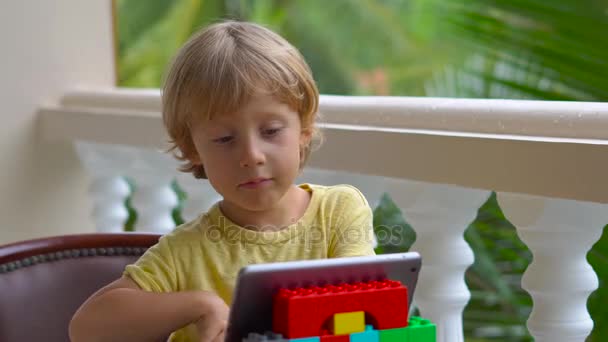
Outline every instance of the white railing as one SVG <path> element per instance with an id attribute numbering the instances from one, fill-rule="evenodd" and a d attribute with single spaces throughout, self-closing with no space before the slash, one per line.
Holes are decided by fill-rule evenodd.
<path id="1" fill-rule="evenodd" d="M 583 341 L 590 332 L 593 324 L 586 309 L 587 296 L 598 286 L 597 277 L 586 260 L 586 254 L 608 221 L 608 182 L 603 181 L 608 170 L 608 104 L 464 99 L 323 96 L 320 102 L 326 143 L 314 155 L 300 180 L 326 184 L 349 183 L 359 187 L 373 205 L 384 191 L 389 193 L 416 232 L 417 239 L 413 248 L 423 255 L 423 267 L 414 299 L 423 314 L 438 324 L 438 342 L 463 341 L 462 312 L 471 295 L 463 279 L 465 271 L 472 263 L 474 255 L 463 237 L 463 233 L 493 189 L 506 216 L 516 227 L 519 235 L 533 253 L 534 260 L 523 276 L 523 285 L 535 302 L 527 327 L 537 341 Z M 137 229 L 164 232 L 172 228 L 171 212 L 178 201 L 169 184 L 174 177 L 189 196 L 182 214 L 189 220 L 219 198 L 208 184 L 174 172 L 177 162 L 159 151 L 166 146 L 159 112 L 160 99 L 158 90 L 93 89 L 73 91 L 65 95 L 58 106 L 41 108 L 41 130 L 47 139 L 65 139 L 75 142 L 81 160 L 92 176 L 91 194 L 95 204 L 93 216 L 99 230 L 120 230 L 126 218 L 124 201 L 130 195 L 138 214 Z M 122 176 L 135 180 L 135 191 L 131 189 Z"/>

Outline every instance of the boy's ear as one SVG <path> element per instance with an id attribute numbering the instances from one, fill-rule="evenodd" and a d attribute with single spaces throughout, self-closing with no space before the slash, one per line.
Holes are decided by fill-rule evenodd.
<path id="1" fill-rule="evenodd" d="M 199 155 L 197 154 L 199 153 L 191 153 L 193 154 L 189 155 L 187 159 L 189 160 L 191 164 L 196 165 L 202 165 L 202 163 Z"/>
<path id="2" fill-rule="evenodd" d="M 312 137 L 312 130 L 308 128 L 304 129 L 302 129 L 300 137 L 300 146 L 307 146 L 310 144 Z"/>

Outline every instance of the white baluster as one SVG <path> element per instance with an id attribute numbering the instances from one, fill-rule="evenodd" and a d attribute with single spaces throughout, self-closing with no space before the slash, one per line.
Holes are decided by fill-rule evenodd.
<path id="1" fill-rule="evenodd" d="M 92 215 L 96 223 L 97 232 L 120 232 L 124 231 L 124 225 L 128 217 L 128 211 L 125 206 L 125 201 L 130 193 L 130 187 L 123 177 L 98 177 L 93 180 L 90 187 L 90 191 L 94 204 Z"/>
<path id="2" fill-rule="evenodd" d="M 197 179 L 191 174 L 180 173 L 177 178 L 179 184 L 187 194 L 187 198 L 184 203 L 182 210 L 182 216 L 185 221 L 190 221 L 194 219 L 204 212 L 211 208 L 211 206 L 222 199 L 222 198 L 211 185 L 207 179 Z"/>
<path id="3" fill-rule="evenodd" d="M 92 198 L 93 206 L 92 214 L 97 232 L 122 232 L 124 229 L 124 225 L 128 217 L 128 211 L 125 206 L 125 201 L 131 192 L 128 184 L 122 176 L 123 172 L 129 165 L 132 161 L 131 154 L 129 149 L 121 146 L 100 144 L 81 142 L 76 142 L 76 150 L 80 160 L 89 173 L 92 180 L 89 189 Z"/>
<path id="4" fill-rule="evenodd" d="M 479 208 L 490 195 L 490 191 L 469 189 L 445 185 L 397 180 L 387 180 L 391 197 L 401 209 L 407 221 L 416 232 L 416 241 L 410 250 L 419 252 L 422 257 L 422 267 L 414 297 L 422 315 L 437 324 L 437 342 L 464 342 L 462 319 L 462 313 L 470 298 L 470 292 L 464 280 L 465 271 L 474 261 L 473 253 L 463 236 L 465 230 L 475 218 Z"/>
<path id="5" fill-rule="evenodd" d="M 168 155 L 158 151 L 139 149 L 133 166 L 129 169 L 128 174 L 135 182 L 135 191 L 132 197 L 132 204 L 137 213 L 137 219 L 135 225 L 135 230 L 149 232 L 166 233 L 172 230 L 176 226 L 171 213 L 178 203 L 178 198 L 171 186 L 171 182 L 175 171 L 176 164 L 173 158 Z"/>
<path id="6" fill-rule="evenodd" d="M 527 324 L 529 330 L 537 342 L 569 342 L 584 341 L 594 327 L 588 312 L 586 305 L 589 294 L 598 287 L 598 279 L 592 268 L 586 261 L 586 254 L 601 235 L 602 228 L 608 221 L 608 205 L 560 199 L 537 197 L 515 194 L 498 193 L 497 199 L 506 217 L 514 224 L 521 239 L 532 250 L 533 260 L 522 277 L 522 287 L 528 291 L 533 299 L 534 305 Z"/>

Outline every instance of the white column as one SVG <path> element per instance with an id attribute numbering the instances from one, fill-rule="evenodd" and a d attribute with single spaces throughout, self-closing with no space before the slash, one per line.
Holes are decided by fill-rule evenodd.
<path id="1" fill-rule="evenodd" d="M 445 185 L 416 182 L 391 180 L 390 195 L 402 211 L 406 220 L 416 232 L 416 241 L 410 250 L 419 252 L 422 257 L 422 267 L 414 297 L 423 317 L 430 319 L 437 324 L 437 342 L 464 342 L 463 334 L 462 313 L 470 298 L 470 293 L 464 279 L 465 271 L 474 261 L 473 253 L 463 236 L 465 230 L 475 218 L 479 208 L 489 197 L 490 191 L 469 189 Z"/>
<path id="2" fill-rule="evenodd" d="M 533 254 L 533 260 L 522 277 L 522 287 L 529 292 L 534 302 L 533 310 L 527 323 L 528 329 L 537 342 L 569 342 L 584 341 L 594 327 L 586 306 L 588 295 L 598 287 L 598 279 L 591 266 L 587 263 L 586 254 L 599 238 L 603 227 L 608 221 L 608 205 L 568 200 L 513 194 L 499 193 L 497 199 L 507 219 L 514 224 L 521 239 L 529 247 Z"/>
<path id="3" fill-rule="evenodd" d="M 128 217 L 128 211 L 125 206 L 125 201 L 130 193 L 130 187 L 123 177 L 119 176 L 111 176 L 103 177 L 94 178 L 89 189 L 94 205 L 92 214 L 96 227 L 96 231 L 101 232 L 120 232 L 124 231 L 124 225 Z"/>
<path id="4" fill-rule="evenodd" d="M 178 203 L 178 198 L 171 186 L 171 182 L 176 173 L 176 162 L 172 157 L 164 152 L 145 149 L 137 149 L 134 163 L 128 171 L 129 177 L 135 181 L 135 189 L 132 199 L 132 204 L 137 214 L 137 219 L 135 225 L 135 230 L 149 232 L 166 233 L 172 230 L 176 226 L 171 213 Z"/>
<path id="5" fill-rule="evenodd" d="M 192 174 L 180 173 L 177 177 L 178 183 L 183 190 L 187 193 L 187 197 L 182 208 L 182 217 L 186 222 L 194 219 L 211 208 L 212 205 L 221 200 L 222 197 L 220 196 L 206 179 L 196 179 Z"/>
<path id="6" fill-rule="evenodd" d="M 2 107 L 0 137 L 0 244 L 48 236 L 94 232 L 95 228 L 89 214 L 90 203 L 86 189 L 89 181 L 87 172 L 81 165 L 72 144 L 47 141 L 42 137 L 38 109 L 44 105 L 55 105 L 65 91 L 79 85 L 104 88 L 115 86 L 114 47 L 112 1 L 57 0 L 53 1 L 0 1 L 0 40 L 1 44 L 0 83 L 0 102 Z"/>
<path id="7" fill-rule="evenodd" d="M 128 217 L 128 211 L 125 206 L 125 201 L 131 192 L 128 184 L 123 177 L 124 172 L 128 167 L 132 160 L 130 152 L 124 147 L 91 143 L 83 142 L 75 142 L 76 150 L 81 162 L 89 174 L 91 179 L 91 183 L 89 187 L 89 191 L 93 204 L 92 215 L 97 232 L 122 232 L 124 229 L 124 225 Z"/>

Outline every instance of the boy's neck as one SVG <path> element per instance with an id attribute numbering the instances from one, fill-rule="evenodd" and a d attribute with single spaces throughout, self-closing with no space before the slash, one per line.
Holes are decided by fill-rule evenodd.
<path id="1" fill-rule="evenodd" d="M 260 231 L 276 231 L 281 230 L 292 224 L 296 223 L 304 214 L 309 204 L 311 196 L 309 192 L 295 185 L 293 185 L 282 199 L 278 206 L 272 209 L 261 212 L 256 212 L 235 210 L 231 210 L 230 206 L 226 206 L 223 201 L 220 204 L 223 215 L 227 216 L 231 221 L 240 226 L 251 230 Z M 294 202 L 298 205 L 293 205 Z"/>

